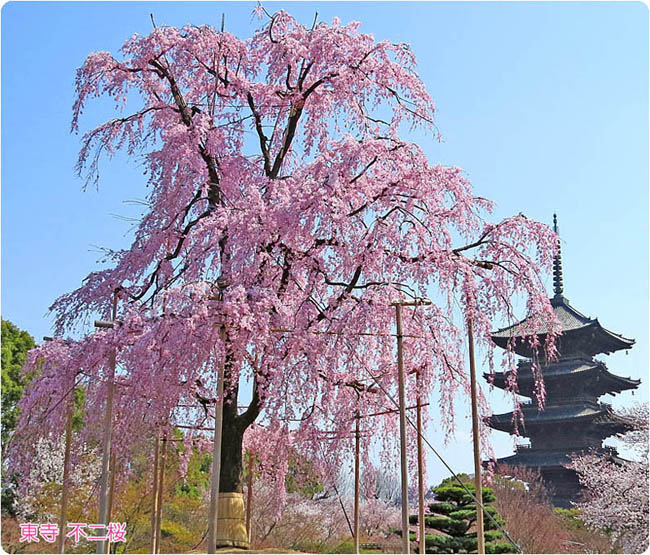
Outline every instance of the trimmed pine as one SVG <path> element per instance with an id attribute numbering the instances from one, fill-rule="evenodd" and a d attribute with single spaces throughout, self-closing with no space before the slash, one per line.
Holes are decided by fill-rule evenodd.
<path id="1" fill-rule="evenodd" d="M 461 476 L 463 487 L 454 479 L 448 478 L 433 490 L 437 500 L 429 505 L 429 509 L 435 514 L 425 516 L 425 528 L 431 531 L 436 530 L 439 534 L 429 533 L 425 536 L 425 552 L 430 553 L 477 553 L 477 539 L 475 530 L 469 531 L 475 524 L 477 511 L 473 497 L 475 489 L 472 481 L 467 475 Z M 495 507 L 488 505 L 496 500 L 493 490 L 489 488 L 482 488 L 482 497 L 486 514 L 484 521 L 486 549 L 486 553 L 514 553 L 516 549 L 508 542 L 502 541 L 506 538 L 497 528 L 497 523 L 502 526 L 506 523 L 500 518 Z M 416 525 L 418 521 L 418 515 L 411 515 L 409 522 Z M 411 533 L 410 536 L 413 541 L 415 534 Z M 496 524 L 490 517 L 495 518 Z"/>

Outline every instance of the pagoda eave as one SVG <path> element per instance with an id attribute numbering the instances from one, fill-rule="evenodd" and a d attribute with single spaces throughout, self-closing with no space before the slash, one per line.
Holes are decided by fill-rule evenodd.
<path id="1" fill-rule="evenodd" d="M 513 412 L 495 415 L 487 418 L 486 422 L 491 428 L 511 434 L 515 434 L 515 428 L 519 429 L 527 435 L 526 429 L 545 427 L 544 428 L 562 425 L 571 425 L 576 424 L 596 426 L 603 438 L 630 430 L 631 425 L 629 421 L 614 414 L 609 406 L 605 404 L 594 404 L 589 402 L 581 405 L 559 405 L 548 407 L 541 411 L 535 406 L 523 406 L 521 410 L 523 422 L 515 422 Z"/>
<path id="2" fill-rule="evenodd" d="M 567 350 L 562 348 L 563 344 L 581 345 L 580 351 L 575 353 L 590 356 L 601 353 L 610 354 L 617 351 L 630 349 L 634 345 L 635 341 L 615 334 L 604 328 L 596 321 L 576 329 L 563 331 L 556 340 L 560 345 L 560 349 L 564 354 L 568 354 Z M 519 356 L 530 358 L 543 353 L 548 333 L 541 333 L 537 335 L 539 345 L 536 350 L 531 347 L 528 340 L 529 336 L 492 335 L 491 337 L 494 343 L 505 350 L 511 349 Z"/>
<path id="3" fill-rule="evenodd" d="M 586 365 L 582 368 L 565 368 L 556 366 L 547 368 L 542 367 L 540 371 L 547 390 L 551 388 L 554 383 L 569 383 L 574 380 L 583 384 L 587 383 L 589 389 L 593 390 L 595 397 L 606 393 L 617 394 L 627 390 L 636 389 L 640 384 L 642 380 L 619 376 L 609 372 L 605 367 L 595 364 L 590 366 Z M 536 381 L 529 368 L 525 370 L 521 368 L 518 372 L 515 380 L 518 394 L 527 397 L 532 398 L 536 389 Z M 487 373 L 483 374 L 484 379 L 497 388 L 506 390 L 508 386 L 508 379 L 512 372 L 497 372 L 493 374 Z"/>
<path id="4" fill-rule="evenodd" d="M 572 457 L 583 453 L 592 451 L 579 450 L 570 452 L 565 449 L 556 450 L 550 449 L 535 449 L 519 446 L 516 452 L 512 455 L 495 460 L 497 465 L 502 464 L 513 466 L 521 466 L 541 468 L 565 468 L 571 461 Z M 619 456 L 615 447 L 605 447 L 595 450 L 598 454 L 618 464 L 627 461 Z M 490 464 L 487 460 L 484 465 Z"/>
<path id="5" fill-rule="evenodd" d="M 550 300 L 555 316 L 561 327 L 561 333 L 557 339 L 560 344 L 560 351 L 567 356 L 566 345 L 579 345 L 584 354 L 591 356 L 600 353 L 611 353 L 619 350 L 628 349 L 634 345 L 635 341 L 612 332 L 601 326 L 598 320 L 587 317 L 571 306 L 566 298 L 561 295 L 557 295 Z M 531 357 L 535 354 L 531 348 L 527 339 L 536 336 L 541 348 L 545 343 L 549 329 L 549 325 L 544 325 L 542 329 L 532 329 L 527 318 L 515 324 L 498 330 L 491 334 L 492 340 L 500 347 L 504 349 L 512 348 L 519 356 Z"/>
<path id="6" fill-rule="evenodd" d="M 520 451 L 510 456 L 500 458 L 496 460 L 497 465 L 501 464 L 515 467 L 522 466 L 537 468 L 563 468 L 570 463 L 570 457 L 566 452 L 558 453 L 541 453 L 531 449 L 529 453 L 523 453 Z"/>

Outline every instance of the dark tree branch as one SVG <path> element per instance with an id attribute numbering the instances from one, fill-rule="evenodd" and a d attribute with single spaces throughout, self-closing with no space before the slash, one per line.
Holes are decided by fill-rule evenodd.
<path id="1" fill-rule="evenodd" d="M 260 148 L 261 149 L 264 161 L 264 168 L 266 176 L 271 176 L 271 171 L 268 147 L 268 140 L 263 131 L 261 118 L 255 107 L 252 94 L 248 91 L 247 98 L 248 104 L 254 117 L 256 130 L 259 138 Z"/>

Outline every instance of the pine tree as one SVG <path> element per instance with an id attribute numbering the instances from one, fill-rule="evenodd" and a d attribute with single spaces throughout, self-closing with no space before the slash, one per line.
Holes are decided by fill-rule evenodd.
<path id="1" fill-rule="evenodd" d="M 476 508 L 473 496 L 476 490 L 469 476 L 461 474 L 462 487 L 455 478 L 446 478 L 433 492 L 437 500 L 429 505 L 430 515 L 425 516 L 425 530 L 426 553 L 477 553 L 477 537 L 475 528 Z M 496 510 L 491 504 L 496 498 L 492 489 L 486 487 L 481 490 L 485 510 L 492 518 L 485 516 L 484 525 L 485 549 L 486 553 L 512 553 L 517 552 L 498 528 L 497 524 L 502 527 L 506 524 L 499 516 Z M 410 515 L 410 524 L 417 524 L 419 515 Z"/>

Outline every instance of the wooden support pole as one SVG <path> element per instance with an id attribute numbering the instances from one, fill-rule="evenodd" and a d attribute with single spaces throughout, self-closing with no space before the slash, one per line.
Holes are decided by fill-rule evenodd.
<path id="1" fill-rule="evenodd" d="M 408 555 L 410 551 L 408 489 L 408 481 L 406 433 L 406 415 L 405 382 L 403 359 L 403 338 L 405 337 L 402 326 L 402 308 L 405 306 L 423 306 L 432 304 L 431 300 L 424 298 L 420 298 L 409 301 L 396 301 L 392 303 L 396 309 L 396 326 L 397 348 L 398 376 L 399 398 L 400 432 L 401 482 L 402 510 L 402 544 L 403 548 L 402 553 Z M 418 397 L 416 406 L 419 410 L 421 404 Z"/>
<path id="2" fill-rule="evenodd" d="M 112 513 L 114 498 L 115 479 L 116 473 L 116 455 L 114 451 L 112 454 L 110 466 L 110 483 L 108 503 L 107 522 L 110 525 Z M 111 545 L 109 540 L 107 540 L 107 545 L 106 549 L 107 553 L 111 553 Z"/>
<path id="3" fill-rule="evenodd" d="M 158 500 L 157 507 L 155 539 L 156 543 L 156 553 L 160 553 L 161 547 L 161 535 L 162 515 L 163 497 L 164 477 L 167 443 L 166 432 L 162 439 L 162 445 L 161 449 L 159 474 L 158 489 Z"/>
<path id="4" fill-rule="evenodd" d="M 224 359 L 219 369 L 217 398 L 213 445 L 213 463 L 212 468 L 211 491 L 208 528 L 208 554 L 212 555 L 216 552 L 219 488 L 220 482 L 221 460 L 222 436 L 223 412 L 223 400 L 226 348 L 226 330 L 223 325 L 220 329 L 220 333 L 224 349 Z"/>
<path id="5" fill-rule="evenodd" d="M 426 544 L 424 514 L 424 465 L 422 439 L 422 406 L 420 400 L 420 395 L 419 391 L 420 383 L 420 373 L 416 373 L 416 381 L 418 390 L 417 397 L 416 425 L 417 427 L 417 452 L 418 474 L 418 501 L 419 505 L 418 516 L 418 540 L 419 552 L 421 555 L 425 553 Z"/>
<path id="6" fill-rule="evenodd" d="M 405 391 L 403 359 L 402 313 L 402 305 L 398 303 L 395 305 L 396 311 L 397 341 L 397 352 L 398 374 L 399 398 L 400 434 L 401 487 L 402 553 L 408 555 L 410 551 L 409 524 L 408 483 L 408 479 L 406 433 Z"/>
<path id="7" fill-rule="evenodd" d="M 360 542 L 359 533 L 360 529 L 359 510 L 360 502 L 359 495 L 360 473 L 360 421 L 358 410 L 355 419 L 355 459 L 354 492 L 354 547 L 356 555 L 360 553 Z"/>
<path id="8" fill-rule="evenodd" d="M 480 452 L 480 441 L 477 392 L 475 361 L 474 351 L 473 328 L 471 319 L 468 319 L 468 332 L 469 354 L 470 369 L 471 391 L 472 415 L 473 445 L 474 457 L 476 498 L 480 502 L 480 506 L 476 506 L 477 518 L 476 522 L 477 528 L 477 553 L 481 554 L 485 554 L 484 529 L 484 519 L 482 503 L 481 467 Z"/>
<path id="9" fill-rule="evenodd" d="M 110 472 L 111 473 L 109 494 L 108 511 L 107 517 L 109 524 L 112 517 L 112 513 L 114 498 L 114 493 L 116 470 L 116 455 L 113 451 L 111 459 Z"/>
<path id="10" fill-rule="evenodd" d="M 152 492 L 152 503 L 151 526 L 151 548 L 150 552 L 153 554 L 157 553 L 156 533 L 157 529 L 158 486 L 158 464 L 160 445 L 160 438 L 157 432 L 155 441 L 154 462 Z"/>
<path id="11" fill-rule="evenodd" d="M 60 555 L 64 553 L 65 535 L 67 520 L 67 509 L 69 493 L 70 456 L 72 432 L 72 425 L 74 410 L 74 387 L 70 393 L 71 397 L 68 401 L 66 426 L 65 447 L 64 456 L 63 477 L 59 525 L 60 532 L 58 539 L 57 551 Z"/>
<path id="12" fill-rule="evenodd" d="M 109 466 L 111 450 L 113 407 L 114 385 L 116 362 L 116 351 L 112 350 L 109 356 L 109 376 L 107 388 L 107 396 L 104 419 L 104 431 L 102 447 L 102 465 L 99 501 L 99 523 L 107 527 L 109 475 Z M 96 547 L 96 554 L 101 555 L 106 554 L 106 541 L 98 541 Z M 117 310 L 118 291 L 116 289 L 113 300 L 112 319 L 116 320 Z"/>
<path id="13" fill-rule="evenodd" d="M 253 489 L 253 476 L 254 454 L 252 451 L 248 451 L 249 458 L 248 475 L 248 481 L 246 509 L 246 528 L 248 537 L 249 545 L 250 547 L 252 544 L 252 538 L 251 519 L 252 511 Z"/>

